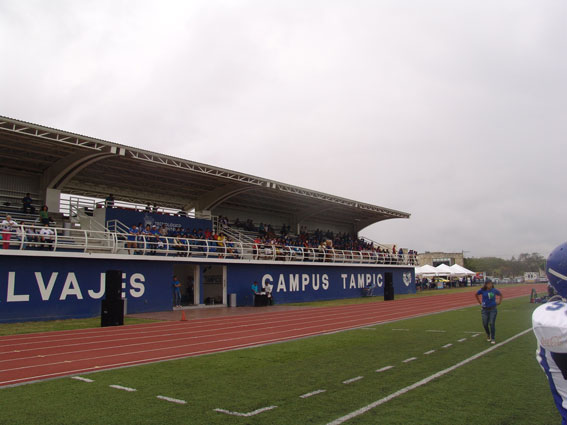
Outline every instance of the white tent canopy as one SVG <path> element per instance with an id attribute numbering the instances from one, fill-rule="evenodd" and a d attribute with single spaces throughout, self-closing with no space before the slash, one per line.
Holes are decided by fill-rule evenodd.
<path id="1" fill-rule="evenodd" d="M 454 271 L 447 265 L 445 264 L 441 264 L 434 268 L 437 270 L 438 275 L 449 276 L 450 276 L 454 275 Z"/>
<path id="2" fill-rule="evenodd" d="M 453 265 L 449 267 L 453 272 L 454 276 L 473 276 L 477 274 L 457 264 L 453 264 Z"/>
<path id="3" fill-rule="evenodd" d="M 437 276 L 439 273 L 436 268 L 430 265 L 423 265 L 425 266 L 416 267 L 415 269 L 415 273 L 416 275 L 425 276 Z"/>

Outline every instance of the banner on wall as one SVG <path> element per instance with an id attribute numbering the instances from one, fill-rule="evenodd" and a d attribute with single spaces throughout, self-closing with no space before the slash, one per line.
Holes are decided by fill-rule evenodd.
<path id="1" fill-rule="evenodd" d="M 153 213 L 117 208 L 106 208 L 106 221 L 117 220 L 128 226 L 137 225 L 141 222 L 144 227 L 149 224 L 151 226 L 156 225 L 158 228 L 165 224 L 168 229 L 171 233 L 185 231 L 192 232 L 194 228 L 197 232 L 200 229 L 204 231 L 212 228 L 211 220 L 198 219 L 163 213 Z"/>
<path id="2" fill-rule="evenodd" d="M 4 256 L 0 258 L 0 321 L 5 322 L 72 318 L 93 317 L 100 314 L 101 301 L 104 297 L 106 270 L 122 270 L 122 295 L 127 301 L 127 309 L 129 313 L 170 310 L 172 306 L 171 281 L 173 262 L 154 262 L 82 259 L 77 258 L 21 257 Z"/>
<path id="3" fill-rule="evenodd" d="M 172 310 L 172 291 L 171 280 L 175 266 L 186 264 L 192 267 L 206 264 L 192 261 L 166 261 L 103 259 L 13 256 L 0 256 L 0 322 L 7 322 L 92 317 L 100 315 L 101 301 L 104 297 L 106 270 L 122 270 L 122 295 L 127 301 L 128 314 Z M 327 266 L 270 264 L 262 263 L 247 264 L 226 262 L 226 266 L 227 300 L 231 294 L 236 294 L 238 306 L 253 305 L 252 282 L 257 281 L 260 287 L 269 283 L 273 286 L 273 295 L 276 304 L 361 297 L 365 288 L 372 287 L 374 296 L 382 296 L 389 281 L 395 294 L 414 293 L 415 289 L 414 268 Z M 204 294 L 201 280 L 200 294 Z"/>
<path id="4" fill-rule="evenodd" d="M 341 266 L 337 267 L 284 265 L 271 265 L 252 264 L 248 265 L 228 265 L 228 292 L 237 294 L 237 305 L 253 305 L 253 299 L 251 285 L 256 280 L 261 288 L 268 282 L 273 286 L 273 296 L 276 303 L 304 302 L 348 298 L 361 297 L 365 288 L 373 288 L 373 296 L 384 296 L 384 286 L 391 277 L 395 294 L 415 293 L 415 276 L 413 267 L 404 268 L 374 267 L 355 267 Z"/>

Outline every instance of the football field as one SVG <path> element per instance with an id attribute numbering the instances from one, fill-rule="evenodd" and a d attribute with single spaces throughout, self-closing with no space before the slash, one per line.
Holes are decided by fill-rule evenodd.
<path id="1" fill-rule="evenodd" d="M 497 345 L 490 345 L 486 340 L 481 325 L 479 307 L 467 307 L 445 312 L 361 327 L 356 329 L 244 349 L 114 370 L 88 373 L 0 389 L 0 424 L 122 424 L 126 423 L 149 424 L 297 424 L 301 423 L 324 424 L 551 424 L 559 422 L 546 379 L 535 359 L 535 339 L 531 330 L 531 313 L 538 304 L 529 304 L 527 296 L 515 299 L 505 299 L 497 320 Z M 385 303 L 372 303 L 378 309 Z"/>

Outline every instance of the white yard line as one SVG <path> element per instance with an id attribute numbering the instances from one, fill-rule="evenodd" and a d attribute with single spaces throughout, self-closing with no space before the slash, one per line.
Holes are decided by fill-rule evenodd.
<path id="1" fill-rule="evenodd" d="M 393 368 L 395 366 L 386 366 L 380 369 L 377 369 L 376 372 L 380 373 L 388 370 Z"/>
<path id="2" fill-rule="evenodd" d="M 363 376 L 358 376 L 344 381 L 341 383 L 345 384 L 349 384 L 355 382 L 364 378 Z"/>
<path id="3" fill-rule="evenodd" d="M 122 386 L 118 385 L 109 385 L 109 387 L 117 389 L 122 390 L 129 392 L 133 392 L 137 391 L 136 389 Z"/>
<path id="4" fill-rule="evenodd" d="M 422 354 L 426 355 L 429 355 L 435 352 L 437 350 L 430 350 L 424 353 Z"/>
<path id="5" fill-rule="evenodd" d="M 452 344 L 450 343 L 445 345 L 441 348 L 448 348 L 452 346 L 454 344 Z"/>
<path id="6" fill-rule="evenodd" d="M 327 390 L 320 389 L 322 390 L 317 390 L 312 392 L 301 395 L 300 398 L 305 398 L 303 399 L 322 393 L 323 393 Z"/>
<path id="7" fill-rule="evenodd" d="M 178 404 L 186 404 L 188 403 L 184 400 L 177 399 L 159 395 L 155 398 Z"/>
<path id="8" fill-rule="evenodd" d="M 467 338 L 461 338 L 463 339 L 459 339 L 458 342 L 463 342 L 467 340 Z"/>
<path id="9" fill-rule="evenodd" d="M 71 378 L 73 379 L 85 382 L 90 383 L 94 382 L 94 380 L 86 378 L 84 378 L 79 376 L 75 376 Z"/>
<path id="10" fill-rule="evenodd" d="M 417 359 L 417 357 L 413 357 L 409 358 L 405 360 L 401 361 L 404 363 L 408 363 Z"/>
<path id="11" fill-rule="evenodd" d="M 399 390 L 389 395 L 366 406 L 328 423 L 327 425 L 338 425 L 363 414 L 397 397 L 405 394 L 412 390 L 422 386 L 436 379 L 489 353 L 495 349 L 512 341 L 533 330 L 529 328 L 515 335 L 510 338 L 470 357 L 450 367 L 440 371 L 413 384 Z"/>
<path id="12" fill-rule="evenodd" d="M 249 417 L 254 416 L 265 411 L 271 410 L 277 408 L 277 406 L 270 406 L 262 408 L 261 408 L 251 412 L 245 413 L 236 412 L 218 408 L 213 410 L 220 413 L 228 414 L 226 415 L 245 417 Z"/>

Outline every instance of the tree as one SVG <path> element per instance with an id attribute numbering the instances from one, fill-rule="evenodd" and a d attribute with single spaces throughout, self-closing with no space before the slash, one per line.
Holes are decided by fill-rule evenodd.
<path id="1" fill-rule="evenodd" d="M 486 272 L 486 275 L 500 277 L 510 277 L 521 276 L 526 272 L 538 272 L 545 269 L 545 258 L 537 253 L 527 254 L 529 253 L 521 253 L 518 257 L 507 260 L 495 257 L 469 258 L 464 258 L 464 266 L 472 271 L 479 272 Z"/>

